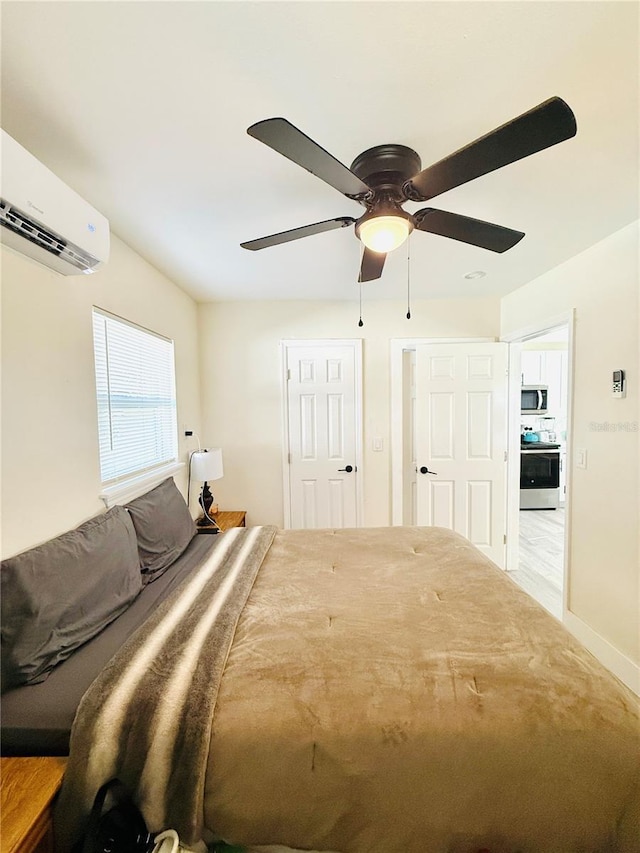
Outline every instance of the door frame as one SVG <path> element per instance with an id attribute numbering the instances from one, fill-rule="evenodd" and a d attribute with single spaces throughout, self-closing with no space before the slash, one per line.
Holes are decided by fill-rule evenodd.
<path id="1" fill-rule="evenodd" d="M 519 459 L 520 437 L 520 362 L 521 344 L 525 341 L 536 338 L 565 325 L 568 332 L 567 361 L 567 433 L 569 437 L 566 454 L 566 481 L 562 621 L 566 621 L 569 610 L 570 584 L 572 507 L 573 415 L 575 312 L 574 308 L 505 335 L 500 338 L 509 345 L 509 449 L 513 448 L 513 453 L 509 452 L 507 495 L 507 571 L 519 569 Z M 516 446 L 518 450 L 518 464 L 516 464 Z"/>
<path id="2" fill-rule="evenodd" d="M 483 343 L 498 343 L 497 337 L 428 338 L 395 338 L 390 340 L 390 374 L 391 386 L 390 390 L 391 446 L 391 526 L 402 526 L 404 515 L 403 465 L 404 453 L 403 392 L 403 352 L 415 350 L 420 345 Z"/>
<path id="3" fill-rule="evenodd" d="M 356 527 L 363 526 L 363 475 L 363 387 L 362 350 L 363 338 L 344 339 L 284 339 L 280 341 L 282 420 L 282 457 L 284 520 L 284 529 L 290 529 L 291 525 L 290 447 L 288 385 L 288 349 L 298 346 L 315 347 L 351 347 L 354 354 L 354 371 L 355 387 L 354 391 L 355 455 L 355 465 L 357 470 L 356 485 Z"/>

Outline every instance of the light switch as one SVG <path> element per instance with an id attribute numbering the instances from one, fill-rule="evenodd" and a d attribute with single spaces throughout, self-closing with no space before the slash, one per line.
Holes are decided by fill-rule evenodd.
<path id="1" fill-rule="evenodd" d="M 379 436 L 373 438 L 372 443 L 372 448 L 374 452 L 379 452 L 383 451 L 383 438 Z"/>
<path id="2" fill-rule="evenodd" d="M 587 469 L 587 450 L 579 447 L 576 451 L 576 468 Z"/>

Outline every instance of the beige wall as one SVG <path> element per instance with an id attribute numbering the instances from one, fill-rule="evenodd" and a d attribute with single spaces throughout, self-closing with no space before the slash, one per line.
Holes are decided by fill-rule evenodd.
<path id="1" fill-rule="evenodd" d="M 403 302 L 365 303 L 365 327 L 358 329 L 356 302 L 323 303 L 305 302 L 222 303 L 199 305 L 115 237 L 110 264 L 93 277 L 60 277 L 2 249 L 2 556 L 7 556 L 70 528 L 101 510 L 91 322 L 93 304 L 175 339 L 179 427 L 187 424 L 199 432 L 204 445 L 219 444 L 224 449 L 225 476 L 213 490 L 223 506 L 248 509 L 250 522 L 283 524 L 279 340 L 297 338 L 364 338 L 365 525 L 387 525 L 390 521 L 390 452 L 389 339 L 397 337 L 492 337 L 513 332 L 575 307 L 576 319 L 573 446 L 587 449 L 588 469 L 573 469 L 570 610 L 592 629 L 636 663 L 640 661 L 638 637 L 638 489 L 639 485 L 638 420 L 638 230 L 632 225 L 501 300 L 446 300 L 415 303 L 412 321 L 405 321 Z M 627 399 L 618 402 L 610 396 L 611 370 L 627 369 Z M 180 435 L 180 454 L 183 461 L 196 444 Z M 629 425 L 628 429 L 592 430 L 591 423 Z M 372 453 L 371 438 L 384 438 L 384 452 Z M 185 491 L 186 473 L 175 479 Z"/>
<path id="2" fill-rule="evenodd" d="M 587 469 L 571 468 L 571 555 L 568 608 L 600 636 L 636 663 L 640 663 L 639 584 L 639 556 L 638 547 L 639 501 L 639 316 L 638 223 L 622 230 L 502 299 L 502 333 L 506 335 L 575 307 L 575 345 L 572 446 L 587 450 Z M 626 399 L 614 400 L 611 395 L 612 370 L 626 369 L 628 382 Z M 615 430 L 593 429 L 594 425 L 614 425 Z"/>
<path id="3" fill-rule="evenodd" d="M 91 310 L 94 304 L 175 340 L 178 423 L 188 422 L 197 431 L 200 418 L 196 304 L 187 295 L 114 236 L 109 264 L 92 276 L 62 277 L 1 248 L 2 298 L 2 533 L 1 550 L 4 557 L 43 541 L 105 509 L 98 497 L 100 489 Z M 184 461 L 192 445 L 180 438 L 180 456 Z M 176 476 L 177 484 L 186 491 L 186 473 Z"/>
<path id="4" fill-rule="evenodd" d="M 279 342 L 283 339 L 363 338 L 364 408 L 364 520 L 365 526 L 390 525 L 390 339 L 398 337 L 499 337 L 499 299 L 439 300 L 413 304 L 411 321 L 405 320 L 406 304 L 399 302 L 364 303 L 365 326 L 358 328 L 358 308 L 356 302 L 231 302 L 200 305 L 199 312 L 201 359 L 203 432 L 204 443 L 223 447 L 225 477 L 215 484 L 214 495 L 224 507 L 248 510 L 249 523 L 283 525 L 281 378 Z M 384 452 L 371 452 L 371 438 L 381 436 L 384 441 Z"/>

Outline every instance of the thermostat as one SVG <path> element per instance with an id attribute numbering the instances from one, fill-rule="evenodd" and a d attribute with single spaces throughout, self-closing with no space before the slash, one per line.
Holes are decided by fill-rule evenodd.
<path id="1" fill-rule="evenodd" d="M 625 374 L 623 370 L 614 370 L 612 376 L 613 381 L 612 390 L 612 396 L 615 398 L 622 398 L 626 397 L 626 391 Z"/>

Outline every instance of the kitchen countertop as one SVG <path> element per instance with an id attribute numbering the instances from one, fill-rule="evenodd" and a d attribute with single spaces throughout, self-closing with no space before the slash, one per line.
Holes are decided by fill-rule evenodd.
<path id="1" fill-rule="evenodd" d="M 521 450 L 560 450 L 560 444 L 556 443 L 539 442 L 532 441 L 528 442 L 521 442 Z"/>

